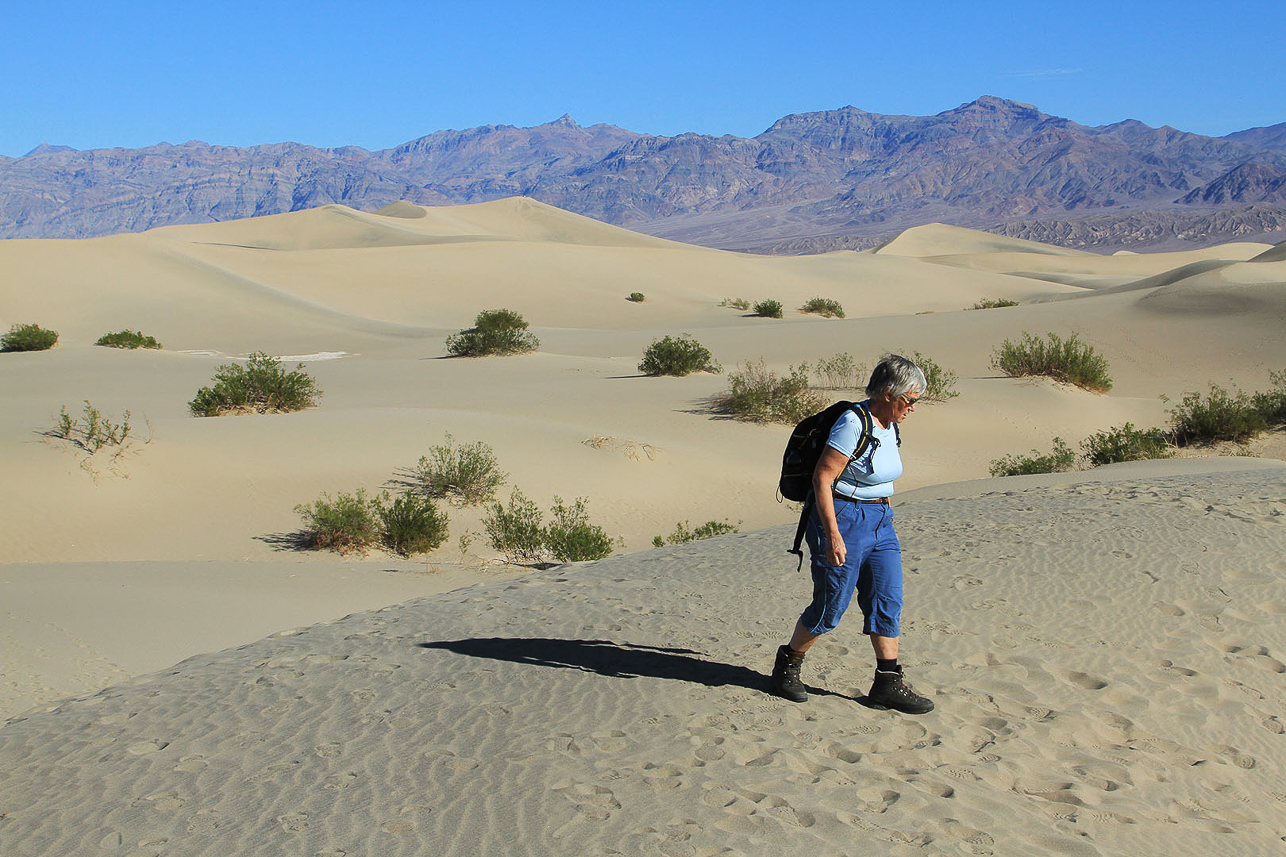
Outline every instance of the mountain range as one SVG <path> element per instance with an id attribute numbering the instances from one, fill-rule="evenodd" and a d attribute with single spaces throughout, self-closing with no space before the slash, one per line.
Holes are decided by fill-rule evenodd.
<path id="1" fill-rule="evenodd" d="M 911 226 L 940 221 L 1089 249 L 1167 249 L 1241 239 L 1277 241 L 1286 236 L 1286 123 L 1211 137 L 1130 121 L 1087 127 L 1017 102 L 987 96 L 930 117 L 881 115 L 851 107 L 785 116 L 755 138 L 686 133 L 670 137 L 641 134 L 610 125 L 580 126 L 568 116 L 531 128 L 496 125 L 434 133 L 390 149 L 320 148 L 292 142 L 235 148 L 195 142 L 142 148 L 81 150 L 43 144 L 21 158 L 0 157 L 0 238 L 83 238 L 176 224 L 221 221 L 339 203 L 370 212 L 400 199 L 430 205 L 469 203 L 520 195 L 641 232 L 721 248 L 789 254 L 871 246 Z"/>

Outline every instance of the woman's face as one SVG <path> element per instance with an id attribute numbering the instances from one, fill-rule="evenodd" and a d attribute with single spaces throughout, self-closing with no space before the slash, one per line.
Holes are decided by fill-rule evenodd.
<path id="1" fill-rule="evenodd" d="M 915 406 L 920 397 L 919 393 L 913 388 L 907 392 L 898 396 L 894 396 L 891 402 L 893 421 L 900 424 L 915 410 Z"/>

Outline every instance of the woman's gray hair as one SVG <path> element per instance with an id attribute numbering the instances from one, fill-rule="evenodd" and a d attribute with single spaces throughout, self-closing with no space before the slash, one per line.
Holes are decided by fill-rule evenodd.
<path id="1" fill-rule="evenodd" d="M 883 394 L 889 388 L 894 396 L 904 395 L 914 388 L 921 396 L 926 391 L 927 383 L 924 373 L 915 363 L 905 357 L 895 354 L 886 354 L 874 368 L 865 391 L 868 397 L 874 398 Z"/>

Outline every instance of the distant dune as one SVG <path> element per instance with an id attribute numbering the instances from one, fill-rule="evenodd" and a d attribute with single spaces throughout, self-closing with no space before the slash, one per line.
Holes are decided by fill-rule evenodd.
<path id="1" fill-rule="evenodd" d="M 1282 434 L 1264 436 L 1240 459 L 1191 450 L 1181 459 L 1026 479 L 985 480 L 991 460 L 1123 425 L 1164 426 L 1173 402 L 1212 383 L 1258 391 L 1286 366 L 1286 261 L 1281 245 L 1243 243 L 1181 253 L 1099 256 L 940 225 L 914 228 L 877 251 L 774 258 L 719 251 L 636 234 L 527 199 L 433 208 L 404 201 L 372 214 L 334 205 L 288 214 L 93 239 L 0 241 L 0 328 L 32 321 L 61 333 L 54 350 L 0 355 L 1 589 L 4 605 L 0 738 L 0 838 L 6 854 L 499 853 L 762 854 L 765 848 L 847 852 L 858 836 L 891 853 L 1269 853 L 1286 835 L 1281 736 L 1286 485 Z M 907 661 L 940 710 L 915 722 L 856 704 L 870 664 L 857 628 L 823 641 L 809 676 L 816 702 L 795 707 L 762 693 L 763 674 L 808 585 L 784 553 L 797 512 L 774 497 L 785 426 L 742 423 L 711 412 L 709 401 L 747 360 L 780 372 L 846 351 L 867 368 L 885 351 L 920 352 L 959 376 L 957 399 L 919 406 L 902 430 L 905 471 L 894 499 L 909 573 Z M 497 564 L 477 507 L 449 507 L 451 540 L 426 558 L 316 554 L 294 549 L 298 505 L 340 491 L 393 489 L 444 435 L 490 444 L 509 480 L 540 505 L 587 497 L 590 519 L 624 541 L 615 558 L 538 572 Z M 286 415 L 192 418 L 186 405 L 220 365 L 261 350 L 303 364 L 324 392 L 318 407 Z M 1107 359 L 1114 388 L 1104 396 L 1044 379 L 1006 379 L 990 365 L 997 346 L 1024 333 L 1077 334 Z M 139 442 L 110 467 L 47 436 L 63 406 L 77 414 L 86 400 L 115 419 L 130 410 Z M 445 338 L 501 306 L 521 313 L 541 342 L 535 353 L 505 358 L 447 358 Z M 726 373 L 647 379 L 636 366 L 654 339 L 687 333 L 709 348 Z M 652 537 L 715 519 L 741 529 L 722 539 L 653 551 Z M 160 352 L 93 347 L 100 334 L 127 328 L 157 337 Z M 727 298 L 782 301 L 781 321 L 720 305 Z M 826 319 L 797 310 L 818 295 L 841 303 L 847 318 Z M 974 303 L 1003 297 L 1020 305 L 975 312 Z"/>

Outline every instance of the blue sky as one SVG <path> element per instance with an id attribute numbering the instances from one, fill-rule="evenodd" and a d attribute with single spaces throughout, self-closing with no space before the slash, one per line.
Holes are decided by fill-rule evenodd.
<path id="1" fill-rule="evenodd" d="M 1286 74 L 1280 61 L 1286 2 L 1079 2 L 1056 6 L 1034 2 L 804 3 L 798 8 L 755 0 L 621 3 L 548 0 L 542 3 L 376 2 L 124 2 L 70 2 L 11 4 L 4 14 L 6 45 L 0 56 L 0 155 L 20 156 L 42 142 L 92 148 L 200 141 L 231 145 L 294 141 L 323 146 L 389 147 L 441 129 L 491 124 L 536 125 L 569 113 L 583 125 L 606 122 L 640 132 L 757 135 L 783 115 L 851 105 L 878 113 L 931 115 L 986 94 L 1019 100 L 1090 126 L 1131 118 L 1213 136 L 1286 121 Z"/>

